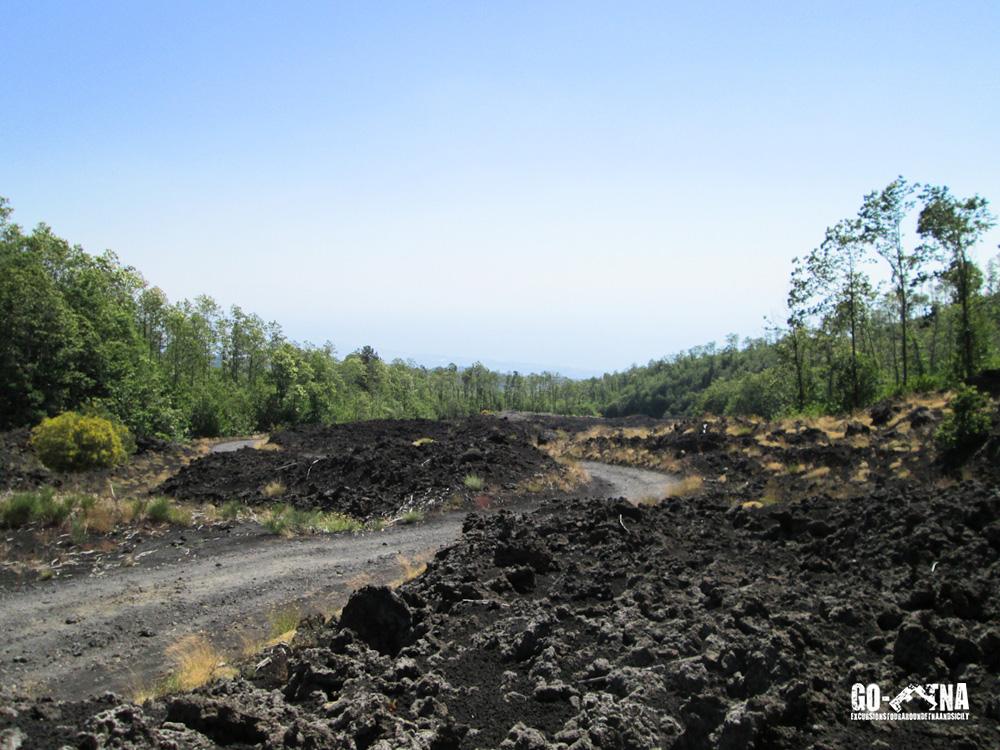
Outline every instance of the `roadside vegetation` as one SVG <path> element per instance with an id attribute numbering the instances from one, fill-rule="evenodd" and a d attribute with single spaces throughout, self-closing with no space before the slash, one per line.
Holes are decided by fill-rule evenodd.
<path id="1" fill-rule="evenodd" d="M 236 501 L 229 501 L 220 508 L 210 503 L 198 504 L 180 502 L 165 496 L 121 500 L 76 492 L 60 493 L 50 486 L 35 490 L 13 493 L 0 497 L 0 528 L 15 530 L 30 527 L 41 529 L 56 529 L 69 534 L 74 543 L 82 544 L 92 535 L 108 534 L 120 526 L 146 523 L 156 526 L 172 525 L 186 527 L 199 523 L 212 523 L 218 521 L 256 521 L 269 533 L 284 536 L 321 533 L 355 533 L 366 529 L 378 530 L 385 526 L 385 519 L 377 519 L 366 525 L 357 519 L 341 513 L 316 510 L 301 510 L 287 504 L 249 508 Z M 399 519 L 399 523 L 416 523 L 423 520 L 424 513 L 414 509 Z"/>
<path id="2" fill-rule="evenodd" d="M 56 527 L 69 532 L 74 542 L 83 541 L 89 533 L 106 534 L 119 525 L 147 521 L 153 524 L 191 525 L 196 514 L 202 517 L 214 517 L 213 506 L 187 506 L 165 497 L 120 501 L 77 492 L 59 493 L 53 488 L 45 487 L 37 490 L 13 493 L 0 498 L 0 525 L 11 530 L 33 525 L 43 528 Z"/>
<path id="3" fill-rule="evenodd" d="M 365 524 L 355 518 L 341 513 L 316 510 L 302 510 L 286 504 L 280 504 L 263 511 L 259 518 L 262 525 L 267 531 L 275 535 L 288 536 L 313 533 L 352 533 L 364 530 Z"/>

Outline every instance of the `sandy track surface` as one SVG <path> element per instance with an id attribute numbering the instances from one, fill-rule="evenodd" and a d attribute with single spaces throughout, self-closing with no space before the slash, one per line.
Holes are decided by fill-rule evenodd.
<path id="1" fill-rule="evenodd" d="M 581 460 L 578 464 L 586 470 L 592 479 L 605 483 L 609 488 L 610 494 L 623 497 L 635 504 L 647 499 L 662 499 L 672 485 L 676 484 L 679 480 L 669 475 L 654 471 Z"/>
<path id="2" fill-rule="evenodd" d="M 0 682 L 19 693 L 77 700 L 110 690 L 128 695 L 151 683 L 169 667 L 166 648 L 188 634 L 203 634 L 224 653 L 238 653 L 243 642 L 259 642 L 266 637 L 271 613 L 298 602 L 303 610 L 333 611 L 343 606 L 351 592 L 364 584 L 393 582 L 460 536 L 464 513 L 434 516 L 424 523 L 355 536 L 339 535 L 284 539 L 267 535 L 212 539 L 181 557 L 163 552 L 164 562 L 156 564 L 155 551 L 140 567 L 107 569 L 103 574 L 0 594 L 0 631 L 5 635 L 0 657 Z M 585 466 L 595 482 L 590 493 L 624 496 L 634 501 L 662 494 L 672 478 L 655 472 L 587 462 Z"/>
<path id="3" fill-rule="evenodd" d="M 455 540 L 461 532 L 462 515 L 440 517 L 423 524 L 357 536 L 338 535 L 287 539 L 261 536 L 220 541 L 189 557 L 155 566 L 113 569 L 101 577 L 88 577 L 6 595 L 0 601 L 0 629 L 6 637 L 0 660 L 0 682 L 28 693 L 68 699 L 112 691 L 128 693 L 150 682 L 167 664 L 165 649 L 186 634 L 201 633 L 222 649 L 238 649 L 242 639 L 266 637 L 269 613 L 299 600 L 316 609 L 337 609 L 353 589 L 370 582 L 389 582 L 404 574 L 404 564 L 414 565 Z"/>

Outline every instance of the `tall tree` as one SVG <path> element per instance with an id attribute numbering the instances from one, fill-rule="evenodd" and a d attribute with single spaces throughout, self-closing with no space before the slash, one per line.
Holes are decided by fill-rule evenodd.
<path id="1" fill-rule="evenodd" d="M 871 243 L 878 255 L 884 259 L 889 266 L 896 303 L 900 332 L 902 385 L 907 385 L 909 370 L 909 323 L 911 315 L 912 297 L 916 290 L 928 277 L 927 266 L 935 254 L 931 246 L 922 243 L 910 250 L 905 247 L 902 224 L 915 205 L 914 195 L 918 186 L 907 182 L 903 177 L 898 177 L 881 191 L 872 192 L 865 196 L 859 213 L 864 241 Z"/>
<path id="2" fill-rule="evenodd" d="M 843 220 L 828 229 L 821 245 L 807 256 L 805 266 L 810 280 L 808 288 L 813 295 L 814 302 L 812 312 L 820 314 L 833 329 L 844 326 L 848 332 L 850 346 L 849 375 L 850 391 L 849 404 L 853 409 L 861 405 L 858 344 L 861 334 L 861 327 L 872 291 L 870 281 L 863 267 L 871 261 L 864 239 L 860 220 Z M 831 337 L 828 348 L 828 365 L 831 369 L 829 383 L 833 383 L 833 341 Z"/>
<path id="3" fill-rule="evenodd" d="M 920 195 L 924 204 L 918 219 L 918 234 L 933 246 L 945 252 L 951 258 L 947 273 L 954 286 L 956 301 L 960 309 L 959 350 L 960 374 L 967 378 L 974 374 L 977 366 L 976 335 L 973 325 L 974 292 L 977 280 L 981 284 L 982 276 L 969 254 L 985 232 L 995 225 L 996 219 L 990 211 L 988 201 L 977 195 L 963 199 L 957 198 L 944 186 L 927 186 Z"/>

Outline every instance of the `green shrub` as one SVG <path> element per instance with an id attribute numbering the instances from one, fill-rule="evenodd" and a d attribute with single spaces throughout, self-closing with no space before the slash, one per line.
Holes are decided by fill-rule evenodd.
<path id="1" fill-rule="evenodd" d="M 94 416 L 85 416 L 72 412 L 66 412 L 55 417 L 45 419 L 33 429 L 31 443 L 40 460 L 49 468 L 58 471 L 80 471 L 93 468 L 108 468 L 124 462 L 127 456 L 122 438 L 124 428 L 116 425 L 109 420 Z"/>
<path id="2" fill-rule="evenodd" d="M 72 518 L 70 526 L 70 533 L 72 542 L 76 545 L 81 545 L 87 540 L 87 525 L 85 519 L 78 515 Z"/>
<path id="3" fill-rule="evenodd" d="M 951 413 L 944 418 L 935 435 L 936 442 L 946 459 L 952 462 L 962 460 L 981 446 L 989 436 L 992 424 L 992 407 L 989 398 L 973 387 L 961 385 L 950 402 Z"/>
<path id="4" fill-rule="evenodd" d="M 910 383 L 910 390 L 916 393 L 928 393 L 940 390 L 946 387 L 945 378 L 929 375 L 921 375 L 912 379 Z"/>
<path id="5" fill-rule="evenodd" d="M 172 509 L 170 499 L 165 497 L 158 497 L 148 504 L 145 515 L 147 519 L 154 523 L 166 523 L 172 520 Z"/>
<path id="6" fill-rule="evenodd" d="M 37 499 L 34 493 L 17 493 L 0 503 L 0 520 L 5 528 L 19 528 L 29 523 L 34 517 L 37 504 Z"/>
<path id="7" fill-rule="evenodd" d="M 48 492 L 40 492 L 35 513 L 36 520 L 47 526 L 57 526 L 63 523 L 69 516 L 73 509 L 74 501 L 72 497 L 56 498 L 51 488 Z"/>
<path id="8" fill-rule="evenodd" d="M 234 500 L 230 500 L 223 504 L 221 511 L 221 516 L 224 520 L 231 521 L 237 520 L 240 514 L 242 507 L 241 502 Z"/>

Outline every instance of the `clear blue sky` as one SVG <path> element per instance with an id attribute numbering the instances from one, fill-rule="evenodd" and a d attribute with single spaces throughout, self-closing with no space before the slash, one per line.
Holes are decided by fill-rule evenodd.
<path id="1" fill-rule="evenodd" d="M 390 355 L 546 366 L 576 373 L 617 369 L 733 333 L 760 334 L 765 314 L 781 318 L 790 259 L 820 242 L 825 226 L 855 212 L 863 195 L 896 177 L 947 184 L 959 195 L 978 192 L 1000 205 L 1000 2 L 585 3 L 449 2 L 7 2 L 0 31 L 4 100 L 0 113 L 0 194 L 11 199 L 21 225 L 47 221 L 59 234 L 95 252 L 110 247 L 174 299 L 203 293 L 279 321 L 295 340 L 332 341 L 345 353 L 367 342 Z M 997 253 L 995 232 L 980 257 Z"/>

